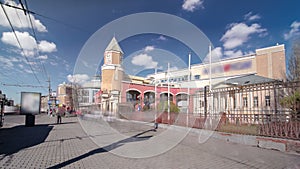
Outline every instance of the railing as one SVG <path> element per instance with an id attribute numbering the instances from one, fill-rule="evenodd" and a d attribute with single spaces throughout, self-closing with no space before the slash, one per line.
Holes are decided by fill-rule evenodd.
<path id="1" fill-rule="evenodd" d="M 276 114 L 278 115 L 270 114 L 228 114 L 224 113 L 216 114 L 208 114 L 206 117 L 202 114 L 171 113 L 163 112 L 157 113 L 155 117 L 155 112 L 129 112 L 125 113 L 121 113 L 121 117 L 130 120 L 135 120 L 148 122 L 153 123 L 156 117 L 156 121 L 159 123 L 189 127 L 201 129 L 205 129 L 212 130 L 235 133 L 240 134 L 252 135 L 273 137 L 293 139 L 300 139 L 300 118 L 285 114 Z"/>

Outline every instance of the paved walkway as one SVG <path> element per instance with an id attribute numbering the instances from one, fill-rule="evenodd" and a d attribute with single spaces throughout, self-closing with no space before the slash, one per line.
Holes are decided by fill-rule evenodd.
<path id="1" fill-rule="evenodd" d="M 229 143 L 225 143 L 219 140 L 211 139 L 200 145 L 196 134 L 189 134 L 177 142 L 174 141 L 181 131 L 163 129 L 159 128 L 157 131 L 153 131 L 151 126 L 133 123 L 117 121 L 106 123 L 100 119 L 78 119 L 77 117 L 67 118 L 63 118 L 63 124 L 55 125 L 55 119 L 45 115 L 40 115 L 36 116 L 36 126 L 32 127 L 24 127 L 24 116 L 11 115 L 6 117 L 6 122 L 4 127 L 0 129 L 0 168 L 129 168 L 176 168 L 174 169 L 183 168 L 300 168 L 300 156 L 269 150 Z M 170 147 L 165 147 L 171 144 L 175 145 Z M 157 150 L 161 150 L 159 154 Z"/>

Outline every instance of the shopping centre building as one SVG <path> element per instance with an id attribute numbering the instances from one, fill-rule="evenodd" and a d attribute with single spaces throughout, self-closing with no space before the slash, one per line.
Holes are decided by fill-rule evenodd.
<path id="1" fill-rule="evenodd" d="M 101 68 L 102 73 L 100 91 L 94 96 L 97 104 L 99 104 L 102 112 L 109 112 L 114 114 L 124 111 L 135 111 L 139 110 L 145 106 L 152 108 L 162 100 L 170 100 L 180 108 L 181 112 L 187 112 L 193 114 L 216 113 L 222 112 L 233 113 L 253 114 L 269 113 L 278 109 L 278 95 L 276 95 L 276 85 L 285 80 L 286 69 L 285 58 L 285 49 L 284 45 L 279 45 L 258 49 L 252 54 L 235 58 L 221 59 L 208 63 L 208 62 L 192 65 L 189 68 L 152 74 L 145 77 L 139 77 L 126 74 L 122 66 L 122 59 L 124 54 L 116 39 L 114 37 L 107 47 L 104 53 L 104 63 Z"/>

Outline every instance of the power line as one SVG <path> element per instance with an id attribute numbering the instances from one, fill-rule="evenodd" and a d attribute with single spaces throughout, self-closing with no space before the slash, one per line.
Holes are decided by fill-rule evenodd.
<path id="1" fill-rule="evenodd" d="M 39 54 L 39 48 L 37 42 L 37 38 L 33 25 L 32 20 L 30 14 L 28 15 L 31 27 L 34 37 L 36 43 L 37 51 L 38 56 Z M 42 66 L 42 69 L 44 73 L 46 78 L 48 77 L 48 74 L 46 70 L 44 65 L 38 57 L 39 62 Z M 25 3 L 26 9 L 29 9 L 27 3 L 27 1 L 25 0 Z M 21 0 L 19 0 L 20 2 L 21 4 Z"/>
<path id="2" fill-rule="evenodd" d="M 48 86 L 40 86 L 34 85 L 24 84 L 20 85 L 22 84 L 8 84 L 0 82 L 2 84 L 0 85 L 6 86 L 21 87 L 37 88 L 48 88 Z"/>
<path id="3" fill-rule="evenodd" d="M 84 29 L 77 26 L 72 25 L 56 19 L 40 14 L 32 11 L 24 8 L 25 9 L 15 6 L 5 3 L 2 3 L 0 0 L 0 4 L 13 8 L 24 11 L 25 12 L 26 10 L 26 13 L 36 15 L 47 19 L 58 23 L 66 26 L 71 28 L 79 30 L 83 32 L 90 33 L 90 32 Z"/>
<path id="4" fill-rule="evenodd" d="M 10 73 L 4 70 L 2 70 L 1 72 L 0 70 L 0 75 L 1 73 L 4 77 L 5 78 L 10 79 L 14 81 L 15 81 L 15 82 L 20 84 L 21 82 L 23 85 L 24 82 L 19 79 L 21 79 L 19 75 L 19 78 L 13 78 L 7 74 L 9 74 Z M 15 74 L 18 75 L 18 74 L 19 73 Z"/>
<path id="5" fill-rule="evenodd" d="M 19 40 L 17 35 L 16 34 L 15 30 L 7 14 L 5 9 L 4 8 L 2 3 L 1 2 L 1 6 L 6 17 L 15 36 L 15 37 L 20 48 L 23 52 L 25 54 L 25 52 Z M 38 82 L 41 86 L 41 83 L 37 77 L 37 76 L 30 63 L 29 60 L 26 55 L 24 55 L 25 58 L 28 63 L 28 65 L 29 65 L 32 72 L 35 78 Z"/>

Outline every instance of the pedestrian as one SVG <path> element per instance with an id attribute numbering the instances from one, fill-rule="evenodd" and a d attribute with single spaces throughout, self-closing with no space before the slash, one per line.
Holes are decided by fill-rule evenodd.
<path id="1" fill-rule="evenodd" d="M 59 106 L 57 113 L 57 124 L 61 123 L 62 121 L 62 117 L 65 112 L 65 105 L 61 105 L 63 106 Z"/>
<path id="2" fill-rule="evenodd" d="M 155 114 L 154 127 L 153 131 L 156 131 L 158 128 L 157 115 Z"/>

